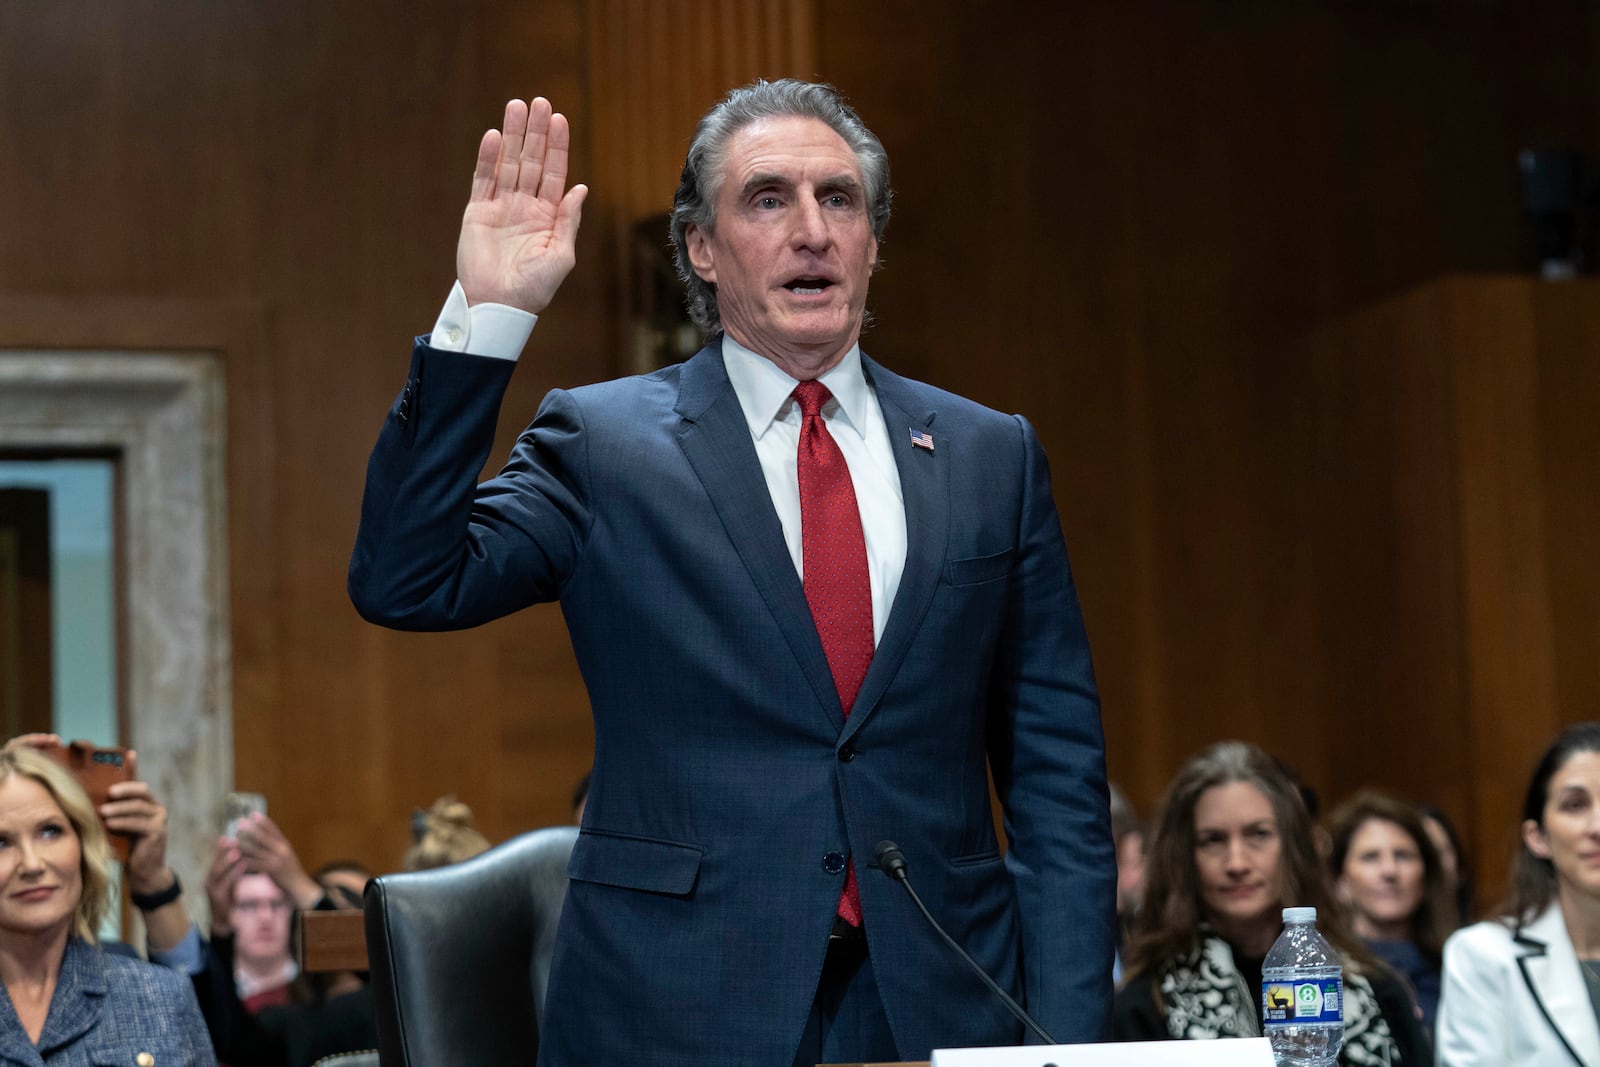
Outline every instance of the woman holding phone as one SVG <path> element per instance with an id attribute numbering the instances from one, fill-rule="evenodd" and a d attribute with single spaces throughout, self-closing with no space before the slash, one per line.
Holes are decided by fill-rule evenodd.
<path id="1" fill-rule="evenodd" d="M 0 988 L 0 1062 L 43 1063 L 52 1067 L 87 1067 L 108 1062 L 187 1067 L 215 1067 L 215 1057 L 189 981 L 176 971 L 100 950 L 96 932 L 110 905 L 110 854 L 106 834 L 87 796 L 71 775 L 45 756 L 23 745 L 0 750 Z"/>

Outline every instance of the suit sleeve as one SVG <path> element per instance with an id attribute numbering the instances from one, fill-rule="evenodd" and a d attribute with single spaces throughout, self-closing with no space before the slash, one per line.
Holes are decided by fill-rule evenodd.
<path id="1" fill-rule="evenodd" d="M 348 590 L 356 609 L 369 621 L 407 631 L 467 628 L 556 597 L 577 562 L 589 520 L 581 487 L 585 456 L 581 418 L 568 393 L 551 392 L 532 425 L 520 437 L 506 466 L 490 482 L 475 484 L 492 444 L 500 406 L 514 363 L 434 350 L 419 338 L 405 389 L 389 412 L 369 462 L 358 533 L 349 571 Z"/>
<path id="2" fill-rule="evenodd" d="M 1500 970 L 1489 957 L 1482 929 L 1470 927 L 1449 938 L 1444 949 L 1441 998 L 1436 1023 L 1436 1051 L 1438 1067 L 1487 1067 L 1505 1062 L 1507 1058 L 1508 992 L 1493 976 Z"/>
<path id="3" fill-rule="evenodd" d="M 1027 1007 L 1059 1042 L 1101 1041 L 1106 1033 L 1112 1000 L 1112 970 L 1115 940 L 1115 856 L 1109 821 L 1102 728 L 1088 645 L 1043 451 L 1028 421 L 1017 416 L 1022 452 L 1023 502 L 1006 616 L 991 684 L 989 723 L 989 759 L 1010 845 L 1006 861 L 1015 885 L 1022 923 L 1021 947 Z"/>

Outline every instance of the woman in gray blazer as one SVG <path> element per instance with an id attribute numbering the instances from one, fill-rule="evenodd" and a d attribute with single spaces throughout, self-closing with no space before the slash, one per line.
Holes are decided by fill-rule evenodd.
<path id="1" fill-rule="evenodd" d="M 35 749 L 19 747 L 0 752 L 0 1007 L 0 1064 L 57 1067 L 95 1067 L 119 1063 L 138 1067 L 215 1067 L 216 1061 L 189 981 L 180 972 L 100 950 L 95 933 L 109 906 L 110 854 L 106 834 L 90 801 L 73 777 Z"/>
<path id="2" fill-rule="evenodd" d="M 1525 797 L 1520 848 L 1513 867 L 1511 893 L 1498 918 L 1459 930 L 1446 942 L 1437 1035 L 1438 1063 L 1443 1067 L 1582 1065 L 1600 1067 L 1600 813 L 1600 722 L 1584 722 L 1566 729 L 1537 763 Z"/>

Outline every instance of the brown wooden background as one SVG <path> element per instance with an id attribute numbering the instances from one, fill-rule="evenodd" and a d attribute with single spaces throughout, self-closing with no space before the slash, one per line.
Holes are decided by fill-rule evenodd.
<path id="1" fill-rule="evenodd" d="M 399 635 L 365 625 L 343 589 L 367 449 L 405 370 L 409 336 L 427 330 L 452 278 L 452 249 L 476 141 L 509 96 L 544 92 L 574 121 L 578 178 L 592 185 L 576 271 L 538 330 L 505 406 L 504 446 L 549 389 L 620 373 L 632 366 L 631 224 L 666 207 L 694 117 L 724 89 L 758 75 L 822 76 L 842 85 L 891 150 L 898 195 L 866 347 L 890 366 L 1033 418 L 1049 451 L 1101 676 L 1112 773 L 1147 810 L 1176 764 L 1206 741 L 1239 735 L 1290 756 L 1330 801 L 1369 781 L 1446 803 L 1494 882 L 1512 814 L 1505 799 L 1556 723 L 1597 714 L 1594 468 L 1561 457 L 1594 445 L 1595 374 L 1574 370 L 1521 428 L 1468 420 L 1395 466 L 1384 443 L 1431 418 L 1435 395 L 1398 375 L 1382 347 L 1348 356 L 1363 310 L 1447 274 L 1510 273 L 1527 266 L 1513 159 L 1528 144 L 1596 145 L 1600 16 L 1582 0 L 1343 0 L 1082 0 L 1060 5 L 982 5 L 944 0 L 576 0 L 374 3 L 303 0 L 57 0 L 0 5 L 0 297 L 31 312 L 0 320 L 0 344 L 221 347 L 227 365 L 237 783 L 264 792 L 309 863 L 349 854 L 382 868 L 399 860 L 409 810 L 451 790 L 473 805 L 491 838 L 568 818 L 567 793 L 589 759 L 587 708 L 557 609 L 547 606 L 463 635 Z M 1538 543 L 1544 583 L 1528 589 L 1554 681 L 1524 693 L 1479 678 L 1522 655 L 1470 628 L 1469 577 L 1499 560 L 1468 535 L 1453 458 L 1528 430 L 1551 478 L 1579 479 L 1545 523 L 1511 533 Z M 1595 337 L 1572 326 L 1563 352 L 1593 354 Z"/>

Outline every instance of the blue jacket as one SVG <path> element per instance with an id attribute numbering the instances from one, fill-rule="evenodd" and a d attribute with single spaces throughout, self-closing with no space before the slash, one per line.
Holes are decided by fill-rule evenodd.
<path id="1" fill-rule="evenodd" d="M 930 1048 L 1020 1041 L 1022 1029 L 927 928 L 902 889 L 875 868 L 875 844 L 893 838 L 931 912 L 1062 1041 L 1098 1039 L 1110 1008 L 1115 868 L 1106 804 L 1101 723 L 1088 651 L 1043 451 L 1028 423 L 861 361 L 885 416 L 903 491 L 908 546 L 901 586 L 847 721 L 719 346 L 655 374 L 551 393 L 498 478 L 477 487 L 512 363 L 416 346 L 406 389 L 386 422 L 371 461 L 349 586 L 356 606 L 369 620 L 416 631 L 474 626 L 540 601 L 559 600 L 593 707 L 596 742 L 591 794 L 573 856 L 545 1007 L 540 1063 L 789 1064 L 813 1000 L 847 863 L 854 857 L 876 981 L 902 1058 L 927 1059 Z M 989 805 L 990 768 L 1012 849 L 1002 858 Z"/>
<path id="2" fill-rule="evenodd" d="M 150 1055 L 144 1067 L 217 1067 L 212 1048 L 189 978 L 176 971 L 124 956 L 112 954 L 73 938 L 68 941 L 49 1012 L 37 1046 L 25 1034 L 8 995 L 0 988 L 0 1063 L 9 1067 L 141 1067 L 140 1053 Z"/>

